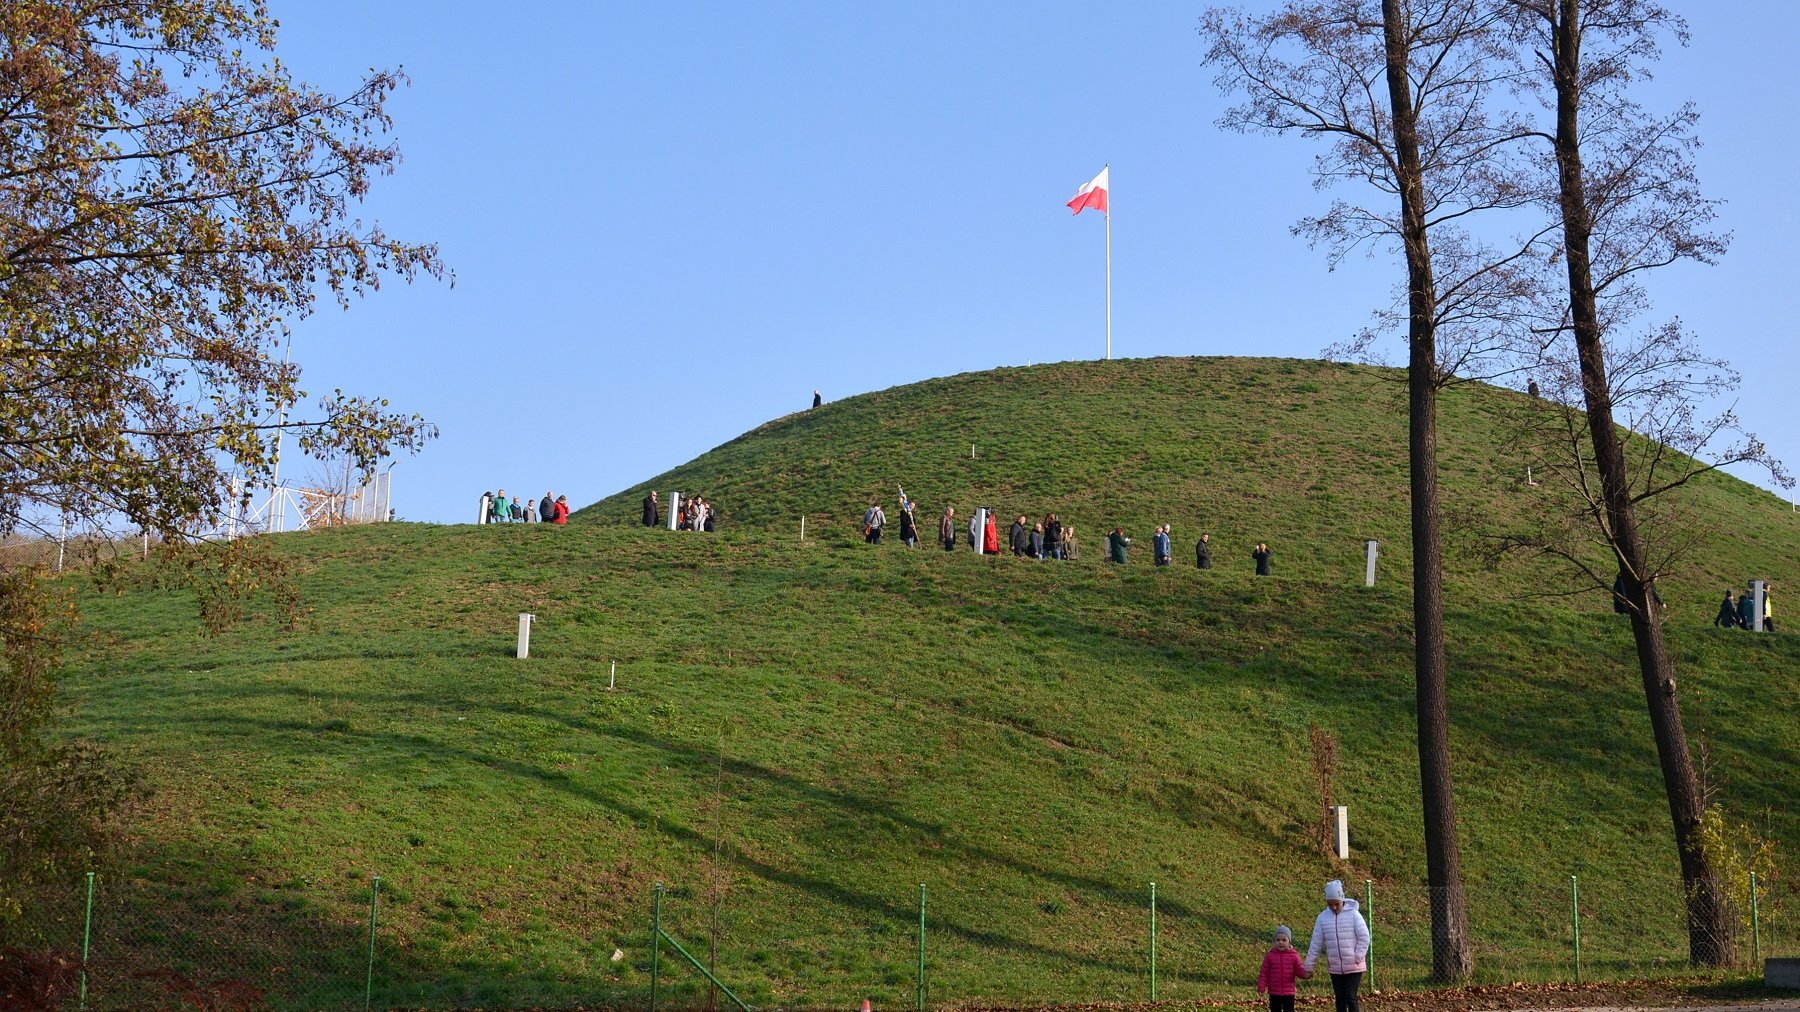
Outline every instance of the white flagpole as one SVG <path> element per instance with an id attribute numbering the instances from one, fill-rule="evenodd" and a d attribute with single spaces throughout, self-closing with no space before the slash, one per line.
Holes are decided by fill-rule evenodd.
<path id="1" fill-rule="evenodd" d="M 1105 213 L 1106 223 L 1106 257 L 1105 276 L 1106 298 L 1106 359 L 1110 360 L 1112 326 L 1111 325 L 1111 278 L 1110 255 L 1110 177 L 1108 172 L 1107 209 Z M 1103 170 L 1109 170 L 1111 163 L 1107 163 Z"/>

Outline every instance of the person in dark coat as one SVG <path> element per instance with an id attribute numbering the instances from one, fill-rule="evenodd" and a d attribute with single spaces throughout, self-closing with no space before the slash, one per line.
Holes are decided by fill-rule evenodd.
<path id="1" fill-rule="evenodd" d="M 1046 547 L 1046 557 L 1061 560 L 1063 556 L 1062 541 L 1063 526 L 1054 513 L 1049 513 L 1044 525 L 1044 539 Z"/>
<path id="2" fill-rule="evenodd" d="M 1018 515 L 1009 530 L 1009 546 L 1015 557 L 1024 557 L 1028 546 L 1028 530 L 1025 525 L 1025 515 Z"/>
<path id="3" fill-rule="evenodd" d="M 1209 539 L 1209 534 L 1203 533 L 1196 545 L 1196 567 L 1203 570 L 1211 569 L 1212 561 Z"/>
<path id="4" fill-rule="evenodd" d="M 1128 564 L 1128 548 L 1132 539 L 1123 535 L 1122 528 L 1116 526 L 1108 536 L 1108 544 L 1110 561 L 1117 564 Z"/>
<path id="5" fill-rule="evenodd" d="M 656 491 L 651 489 L 643 501 L 642 510 L 642 522 L 644 526 L 651 527 L 657 526 L 659 522 L 659 506 Z"/>
<path id="6" fill-rule="evenodd" d="M 551 492 L 546 492 L 545 496 L 541 499 L 538 505 L 538 517 L 540 523 L 552 522 L 554 511 L 554 498 Z"/>
<path id="7" fill-rule="evenodd" d="M 1048 558 L 1045 546 L 1045 537 L 1042 523 L 1035 523 L 1028 537 L 1028 543 L 1026 554 L 1030 558 L 1042 560 Z"/>
<path id="8" fill-rule="evenodd" d="M 900 538 L 907 548 L 914 548 L 918 539 L 913 504 L 909 501 L 903 505 L 900 518 Z"/>
<path id="9" fill-rule="evenodd" d="M 1255 572 L 1257 576 L 1272 576 L 1271 566 L 1272 552 L 1265 543 L 1258 543 L 1252 554 L 1256 567 Z"/>
<path id="10" fill-rule="evenodd" d="M 1170 536 L 1165 526 L 1158 526 L 1153 537 L 1153 543 L 1154 565 L 1159 566 L 1169 566 L 1172 561 L 1172 549 Z"/>
<path id="11" fill-rule="evenodd" d="M 813 396 L 812 405 L 813 408 L 819 408 L 822 404 L 822 397 L 819 390 L 815 389 Z"/>
<path id="12" fill-rule="evenodd" d="M 1753 591 L 1747 589 L 1740 594 L 1738 601 L 1738 622 L 1741 628 L 1749 630 L 1755 630 L 1757 626 Z"/>
<path id="13" fill-rule="evenodd" d="M 1738 624 L 1737 606 L 1734 601 L 1732 591 L 1728 588 L 1725 593 L 1719 612 L 1715 620 L 1715 625 L 1728 628 L 1736 628 Z"/>
<path id="14" fill-rule="evenodd" d="M 956 545 L 957 526 L 955 522 L 954 507 L 947 507 L 939 525 L 939 539 L 945 551 L 954 552 Z"/>

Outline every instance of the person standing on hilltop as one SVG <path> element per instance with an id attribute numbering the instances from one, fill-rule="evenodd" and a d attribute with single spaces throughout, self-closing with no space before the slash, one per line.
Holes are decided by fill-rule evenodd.
<path id="1" fill-rule="evenodd" d="M 1025 524 L 1026 516 L 1018 515 L 1009 529 L 1008 543 L 1013 555 L 1017 557 L 1023 557 L 1026 551 L 1028 539 L 1028 530 Z"/>
<path id="2" fill-rule="evenodd" d="M 1062 525 L 1054 512 L 1047 514 L 1043 527 L 1045 547 L 1045 557 L 1058 560 L 1063 560 L 1063 532 Z"/>
<path id="3" fill-rule="evenodd" d="M 813 393 L 812 405 L 811 406 L 816 409 L 822 405 L 822 397 L 819 390 L 815 389 Z"/>
<path id="4" fill-rule="evenodd" d="M 504 489 L 500 489 L 496 494 L 493 506 L 493 523 L 509 523 L 511 519 L 510 507 Z"/>
<path id="5" fill-rule="evenodd" d="M 1738 623 L 1741 628 L 1753 631 L 1757 628 L 1753 590 L 1746 589 L 1740 593 L 1738 600 Z"/>
<path id="6" fill-rule="evenodd" d="M 566 525 L 570 511 L 566 499 L 566 495 L 559 495 L 554 504 L 552 523 L 559 525 Z"/>
<path id="7" fill-rule="evenodd" d="M 983 539 L 983 550 L 985 554 L 997 555 L 1000 549 L 997 528 L 997 523 L 994 512 L 991 507 L 987 511 Z"/>
<path id="8" fill-rule="evenodd" d="M 1772 581 L 1764 579 L 1764 597 L 1763 630 L 1769 632 L 1775 632 L 1772 613 Z"/>
<path id="9" fill-rule="evenodd" d="M 1265 543 L 1258 543 L 1252 554 L 1256 567 L 1255 572 L 1256 576 L 1272 576 L 1271 564 L 1272 552 Z"/>
<path id="10" fill-rule="evenodd" d="M 550 523 L 554 513 L 554 497 L 548 490 L 545 495 L 538 503 L 538 518 L 540 523 Z"/>
<path id="11" fill-rule="evenodd" d="M 910 549 L 916 547 L 918 536 L 913 505 L 912 501 L 907 501 L 902 504 L 900 523 L 900 536 L 904 545 Z"/>
<path id="12" fill-rule="evenodd" d="M 864 515 L 865 537 L 865 543 L 879 545 L 882 531 L 886 521 L 885 514 L 878 501 L 872 501 Z"/>
<path id="13" fill-rule="evenodd" d="M 1124 535 L 1121 527 L 1115 527 L 1108 537 L 1108 544 L 1110 561 L 1116 564 L 1128 564 L 1128 548 L 1132 539 Z"/>
<path id="14" fill-rule="evenodd" d="M 957 534 L 954 507 L 947 507 L 940 520 L 939 531 L 939 539 L 945 551 L 950 552 L 955 550 Z"/>
<path id="15" fill-rule="evenodd" d="M 1205 571 L 1211 568 L 1212 562 L 1209 540 L 1209 534 L 1203 532 L 1196 546 L 1196 567 Z"/>
<path id="16" fill-rule="evenodd" d="M 659 522 L 659 507 L 656 490 L 650 490 L 643 501 L 642 510 L 642 524 L 647 527 L 656 527 Z"/>
<path id="17" fill-rule="evenodd" d="M 979 508 L 971 514 L 967 529 L 968 540 L 971 547 L 977 551 L 981 551 L 982 526 L 981 521 L 982 514 Z"/>
<path id="18" fill-rule="evenodd" d="M 1157 527 L 1153 536 L 1153 556 L 1154 565 L 1160 567 L 1170 565 L 1172 560 L 1172 547 L 1167 525 L 1165 525 Z"/>

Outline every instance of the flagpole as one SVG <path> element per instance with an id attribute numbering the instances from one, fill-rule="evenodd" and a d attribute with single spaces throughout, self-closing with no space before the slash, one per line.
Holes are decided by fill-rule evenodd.
<path id="1" fill-rule="evenodd" d="M 1106 309 L 1106 359 L 1110 360 L 1112 326 L 1111 321 L 1111 273 L 1110 250 L 1110 186 L 1107 195 L 1107 209 L 1105 213 L 1106 225 L 1106 263 L 1105 267 Z M 1110 162 L 1102 169 L 1107 172 L 1110 167 Z"/>

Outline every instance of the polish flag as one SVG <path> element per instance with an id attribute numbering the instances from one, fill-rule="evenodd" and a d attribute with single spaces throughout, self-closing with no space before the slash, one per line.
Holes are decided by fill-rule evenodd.
<path id="1" fill-rule="evenodd" d="M 1082 186 L 1075 197 L 1066 204 L 1076 214 L 1090 208 L 1098 210 L 1104 213 L 1108 213 L 1109 165 L 1090 181 Z"/>

